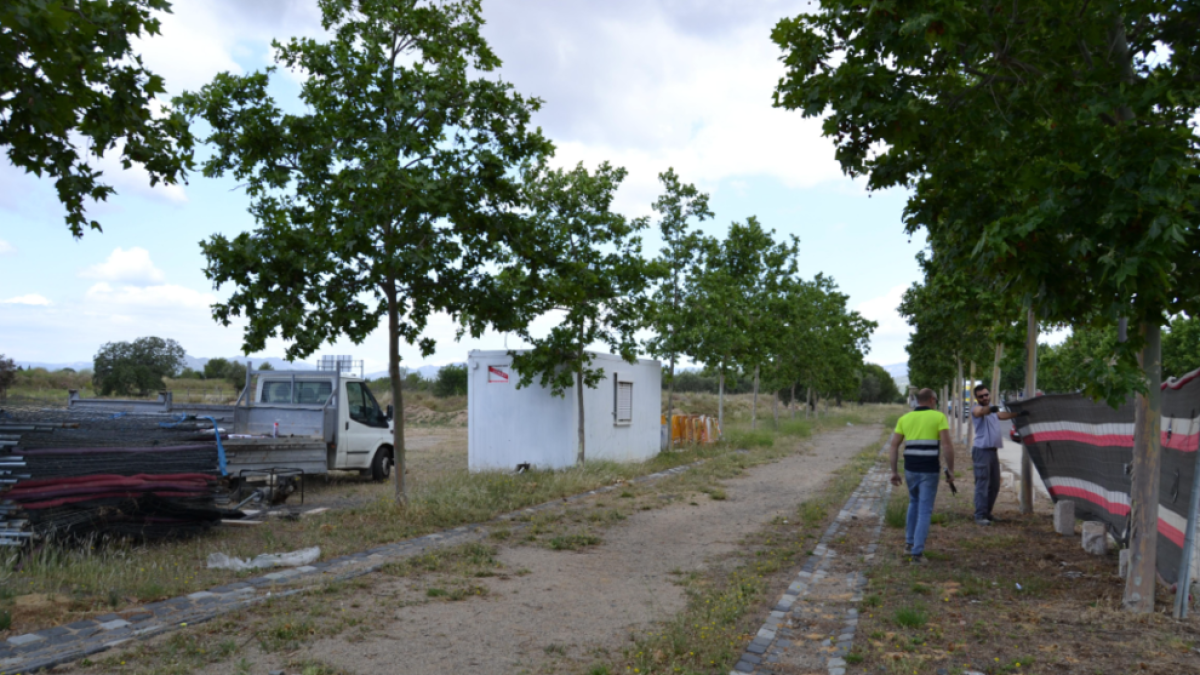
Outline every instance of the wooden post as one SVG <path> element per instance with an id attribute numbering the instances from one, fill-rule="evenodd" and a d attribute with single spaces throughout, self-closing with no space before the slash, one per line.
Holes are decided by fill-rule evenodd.
<path id="1" fill-rule="evenodd" d="M 1027 314 L 1026 369 L 1025 398 L 1029 401 L 1036 396 L 1037 388 L 1037 348 L 1038 326 L 1036 316 L 1031 306 Z M 1033 513 L 1032 463 L 1026 446 L 1022 443 L 1020 507 L 1020 512 L 1024 514 Z"/>
<path id="2" fill-rule="evenodd" d="M 1141 327 L 1145 343 L 1142 353 L 1142 365 L 1146 377 L 1147 393 L 1135 396 L 1135 417 L 1130 498 L 1130 564 L 1122 604 L 1124 609 L 1138 613 L 1149 613 L 1153 611 L 1156 579 L 1156 556 L 1161 460 L 1161 334 L 1159 324 L 1146 322 Z"/>

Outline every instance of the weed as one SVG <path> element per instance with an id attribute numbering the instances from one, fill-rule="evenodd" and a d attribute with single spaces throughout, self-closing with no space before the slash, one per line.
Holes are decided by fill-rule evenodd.
<path id="1" fill-rule="evenodd" d="M 855 652 L 849 652 L 844 658 L 847 664 L 856 664 L 861 663 L 864 659 L 863 653 Z"/>
<path id="2" fill-rule="evenodd" d="M 907 498 L 901 500 L 893 498 L 886 506 L 885 513 L 885 522 L 888 527 L 901 529 L 905 527 L 906 523 L 908 507 L 908 502 Z"/>
<path id="3" fill-rule="evenodd" d="M 10 630 L 12 623 L 11 613 L 7 610 L 0 610 L 0 631 Z"/>
<path id="4" fill-rule="evenodd" d="M 600 544 L 603 540 L 597 536 L 586 534 L 573 534 L 552 537 L 549 542 L 549 547 L 553 550 L 576 550 Z"/>
<path id="5" fill-rule="evenodd" d="M 712 488 L 708 493 L 713 500 L 722 501 L 727 499 L 727 495 L 725 491 L 721 489 L 717 488 Z"/>
<path id="6" fill-rule="evenodd" d="M 587 670 L 587 675 L 611 675 L 610 669 L 605 665 L 596 665 Z"/>
<path id="7" fill-rule="evenodd" d="M 877 594 L 871 594 L 864 597 L 863 602 L 864 606 L 869 607 L 877 607 L 881 605 L 881 597 Z"/>
<path id="8" fill-rule="evenodd" d="M 631 492 L 627 490 L 620 492 L 619 498 L 633 498 L 635 497 L 634 493 Z"/>
<path id="9" fill-rule="evenodd" d="M 904 628 L 919 628 L 924 626 L 928 621 L 928 615 L 923 605 L 909 605 L 896 609 L 893 615 L 893 622 L 898 626 Z"/>
<path id="10" fill-rule="evenodd" d="M 924 595 L 928 595 L 931 593 L 931 589 L 928 585 L 920 583 L 914 583 L 910 590 L 914 593 Z"/>
<path id="11" fill-rule="evenodd" d="M 560 645 L 552 643 L 543 648 L 545 654 L 549 655 L 566 656 L 566 648 Z"/>
<path id="12" fill-rule="evenodd" d="M 449 593 L 447 590 L 440 588 L 427 588 L 426 595 L 433 598 L 449 596 Z"/>

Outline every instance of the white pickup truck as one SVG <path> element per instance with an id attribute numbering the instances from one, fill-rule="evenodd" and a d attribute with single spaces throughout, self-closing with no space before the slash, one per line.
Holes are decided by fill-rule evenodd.
<path id="1" fill-rule="evenodd" d="M 156 401 L 84 399 L 72 390 L 69 399 L 69 409 L 83 413 L 91 411 L 149 414 L 193 415 L 199 418 L 212 417 L 228 437 L 223 439 L 227 472 L 233 478 L 244 470 L 299 469 L 308 474 L 323 474 L 330 470 L 357 470 L 379 481 L 389 477 L 393 461 L 392 408 L 381 409 L 365 380 L 335 371 L 251 371 L 247 373 L 247 384 L 235 405 L 175 404 L 171 392 L 161 392 Z"/>

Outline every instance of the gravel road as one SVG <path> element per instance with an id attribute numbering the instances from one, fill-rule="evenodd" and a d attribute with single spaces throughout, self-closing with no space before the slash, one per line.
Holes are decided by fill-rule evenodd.
<path id="1" fill-rule="evenodd" d="M 476 580 L 489 589 L 487 595 L 458 602 L 404 603 L 421 598 L 412 581 L 372 574 L 377 584 L 333 601 L 350 612 L 358 612 L 368 628 L 314 641 L 289 659 L 310 657 L 352 673 L 405 672 L 538 673 L 577 669 L 592 661 L 595 649 L 620 650 L 632 636 L 684 608 L 686 598 L 673 575 L 713 564 L 736 547 L 743 536 L 814 495 L 834 471 L 859 450 L 878 442 L 884 429 L 877 424 L 841 428 L 808 441 L 800 451 L 777 462 L 750 469 L 744 475 L 726 482 L 727 500 L 699 500 L 699 506 L 678 502 L 655 510 L 639 512 L 605 532 L 603 545 L 579 552 L 558 552 L 536 547 L 501 547 L 500 559 L 509 570 L 528 570 L 526 574 Z M 282 667 L 279 654 L 243 653 L 259 672 Z M 219 664 L 206 672 L 228 672 L 228 664 Z"/>

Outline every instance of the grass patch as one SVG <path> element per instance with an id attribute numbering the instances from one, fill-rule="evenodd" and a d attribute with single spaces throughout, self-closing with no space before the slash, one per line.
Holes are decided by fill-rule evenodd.
<path id="1" fill-rule="evenodd" d="M 924 605 L 909 605 L 903 607 L 897 608 L 892 615 L 892 620 L 895 625 L 902 628 L 923 628 L 928 621 L 928 615 Z"/>
<path id="2" fill-rule="evenodd" d="M 775 445 L 776 434 L 769 430 L 765 429 L 758 429 L 754 430 L 744 429 L 735 429 L 726 434 L 725 439 L 728 444 L 736 448 L 769 448 Z"/>
<path id="3" fill-rule="evenodd" d="M 409 577 L 432 573 L 451 574 L 466 576 L 478 576 L 502 567 L 501 563 L 495 558 L 497 551 L 496 547 L 477 543 L 469 543 L 432 551 L 387 564 L 381 567 L 382 572 L 389 575 L 401 577 Z"/>
<path id="4" fill-rule="evenodd" d="M 571 551 L 598 545 L 603 542 L 600 537 L 588 534 L 572 534 L 552 537 L 549 542 L 549 548 L 553 550 L 571 550 Z"/>

